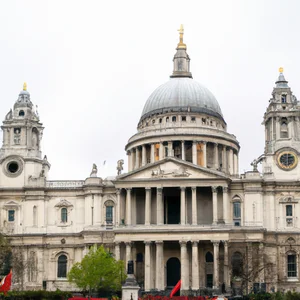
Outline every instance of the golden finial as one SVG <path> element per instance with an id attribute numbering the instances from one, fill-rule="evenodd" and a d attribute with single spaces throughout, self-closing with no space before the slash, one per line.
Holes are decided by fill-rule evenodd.
<path id="1" fill-rule="evenodd" d="M 182 24 L 181 23 L 179 30 L 178 28 L 179 34 L 179 39 L 178 48 L 182 48 L 186 49 L 186 45 L 183 43 L 183 39 L 184 29 Z"/>
<path id="2" fill-rule="evenodd" d="M 23 85 L 23 90 L 26 91 L 27 91 L 27 85 L 25 81 Z"/>
<path id="3" fill-rule="evenodd" d="M 283 73 L 284 70 L 283 67 L 280 67 L 279 70 L 280 73 Z"/>

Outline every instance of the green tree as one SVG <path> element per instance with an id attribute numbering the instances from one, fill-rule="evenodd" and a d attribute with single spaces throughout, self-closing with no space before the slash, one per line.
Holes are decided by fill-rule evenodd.
<path id="1" fill-rule="evenodd" d="M 120 260 L 121 261 L 116 261 L 114 257 L 110 253 L 105 250 L 103 246 L 97 247 L 95 244 L 90 250 L 87 255 L 83 258 L 81 262 L 75 263 L 68 274 L 68 280 L 76 284 L 80 288 L 85 291 L 88 291 L 90 296 L 92 291 L 99 290 L 119 291 L 121 288 L 122 281 L 126 278 L 125 272 L 124 262 Z"/>
<path id="2" fill-rule="evenodd" d="M 4 235 L 0 233 L 0 275 L 7 275 L 9 272 L 11 268 L 12 264 L 12 257 L 11 248 L 7 239 Z"/>

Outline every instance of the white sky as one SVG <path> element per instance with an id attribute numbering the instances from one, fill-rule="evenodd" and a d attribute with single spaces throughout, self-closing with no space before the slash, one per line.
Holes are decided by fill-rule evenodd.
<path id="1" fill-rule="evenodd" d="M 125 159 L 127 168 L 127 158 L 124 148 L 127 141 L 134 134 L 145 102 L 153 90 L 168 80 L 172 70 L 172 60 L 178 40 L 177 30 L 182 22 L 185 29 L 184 40 L 188 47 L 193 78 L 211 90 L 219 102 L 230 133 L 235 134 L 241 145 L 240 158 L 240 172 L 250 169 L 250 162 L 264 152 L 264 128 L 261 124 L 280 66 L 284 67 L 284 74 L 296 96 L 300 97 L 300 88 L 298 81 L 300 76 L 299 61 L 300 46 L 299 39 L 300 17 L 300 2 L 296 0 L 236 0 L 154 1 L 123 1 L 58 0 L 14 1 L 0 0 L 0 69 L 1 97 L 0 116 L 2 120 L 13 105 L 26 80 L 33 104 L 38 105 L 40 118 L 45 127 L 42 146 L 51 164 L 50 179 L 84 179 L 89 176 L 94 162 L 98 165 L 98 176 L 116 175 L 116 161 L 121 158 Z"/>

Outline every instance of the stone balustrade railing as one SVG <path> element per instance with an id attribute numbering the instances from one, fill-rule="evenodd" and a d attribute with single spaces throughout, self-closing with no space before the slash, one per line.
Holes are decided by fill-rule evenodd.
<path id="1" fill-rule="evenodd" d="M 83 186 L 84 184 L 84 180 L 75 180 L 71 181 L 46 181 L 46 187 L 49 188 L 54 188 L 52 189 L 59 188 L 67 188 L 65 189 L 73 188 L 78 188 Z"/>

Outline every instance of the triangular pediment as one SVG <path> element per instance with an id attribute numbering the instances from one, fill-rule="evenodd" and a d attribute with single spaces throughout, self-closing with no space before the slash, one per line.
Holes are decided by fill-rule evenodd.
<path id="1" fill-rule="evenodd" d="M 193 179 L 229 179 L 224 174 L 218 171 L 205 168 L 173 157 L 169 157 L 162 160 L 145 166 L 138 169 L 122 175 L 117 177 L 116 181 L 139 180 L 144 180 L 149 179 L 153 180 L 158 179 L 182 179 L 186 178 Z"/>
<path id="2" fill-rule="evenodd" d="M 6 208 L 17 207 L 20 205 L 18 202 L 12 200 L 7 202 L 4 204 L 5 209 Z"/>

